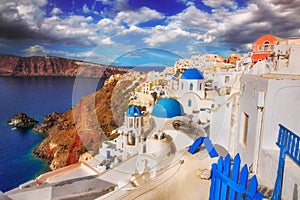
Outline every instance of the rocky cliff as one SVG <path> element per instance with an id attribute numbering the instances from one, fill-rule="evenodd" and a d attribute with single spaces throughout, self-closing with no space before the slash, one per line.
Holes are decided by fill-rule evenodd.
<path id="1" fill-rule="evenodd" d="M 42 125 L 33 129 L 46 135 L 46 137 L 42 143 L 34 150 L 34 154 L 49 161 L 51 170 L 60 168 L 77 162 L 81 154 L 87 151 L 91 151 L 97 153 L 99 147 L 102 141 L 107 140 L 110 136 L 110 132 L 122 124 L 124 117 L 124 113 L 128 107 L 129 97 L 137 84 L 145 76 L 140 72 L 134 72 L 121 75 L 114 75 L 107 79 L 103 87 L 103 88 L 92 94 L 84 97 L 71 109 L 64 113 L 60 114 L 55 112 L 46 116 Z"/>
<path id="2" fill-rule="evenodd" d="M 126 73 L 129 69 L 105 65 L 75 60 L 68 59 L 59 57 L 49 56 L 41 56 L 23 57 L 12 55 L 0 54 L 0 76 L 78 76 L 99 78 L 102 77 L 108 77 L 112 74 L 117 74 Z"/>

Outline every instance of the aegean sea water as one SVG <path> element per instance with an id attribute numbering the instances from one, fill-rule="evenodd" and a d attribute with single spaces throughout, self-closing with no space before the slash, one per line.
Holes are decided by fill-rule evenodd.
<path id="1" fill-rule="evenodd" d="M 30 130 L 22 131 L 7 125 L 6 122 L 16 113 L 23 112 L 36 119 L 42 121 L 44 116 L 55 111 L 61 113 L 66 111 L 79 101 L 80 97 L 87 95 L 102 87 L 105 79 L 80 78 L 62 77 L 0 77 L 0 191 L 5 192 L 19 186 L 21 184 L 33 179 L 42 173 L 49 171 L 48 164 L 44 161 L 35 157 L 32 153 L 33 149 L 43 140 L 44 136 Z"/>

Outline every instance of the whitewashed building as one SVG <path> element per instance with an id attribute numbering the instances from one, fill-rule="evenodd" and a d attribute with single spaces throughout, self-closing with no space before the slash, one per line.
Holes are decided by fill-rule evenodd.
<path id="1" fill-rule="evenodd" d="M 259 177 L 260 183 L 271 188 L 274 187 L 277 174 L 277 168 L 279 156 L 279 148 L 276 144 L 279 128 L 279 124 L 283 125 L 295 133 L 299 135 L 300 131 L 300 124 L 298 118 L 300 111 L 300 76 L 296 75 L 283 75 L 268 74 L 260 76 L 248 75 L 241 76 L 241 93 L 239 111 L 238 136 L 236 142 L 236 153 L 240 153 L 243 162 L 247 163 Z M 294 191 L 299 191 L 300 180 L 300 176 L 294 176 L 299 173 L 299 167 L 292 163 L 291 159 L 287 157 L 284 174 L 283 195 L 283 199 L 293 199 Z M 298 193 L 298 198 L 299 198 L 300 194 Z"/>

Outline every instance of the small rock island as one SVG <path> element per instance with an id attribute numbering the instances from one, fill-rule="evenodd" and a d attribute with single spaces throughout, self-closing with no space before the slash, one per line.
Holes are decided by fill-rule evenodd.
<path id="1" fill-rule="evenodd" d="M 7 120 L 7 124 L 13 126 L 17 128 L 28 128 L 32 127 L 40 121 L 35 120 L 34 118 L 30 117 L 24 113 L 21 112 L 13 116 L 13 118 L 8 121 Z"/>

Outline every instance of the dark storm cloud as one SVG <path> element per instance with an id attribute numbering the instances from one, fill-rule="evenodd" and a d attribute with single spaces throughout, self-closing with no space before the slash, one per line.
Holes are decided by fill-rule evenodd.
<path id="1" fill-rule="evenodd" d="M 0 4 L 0 37 L 11 40 L 18 40 L 37 39 L 41 39 L 43 38 L 48 39 L 48 36 L 39 32 L 38 27 L 41 23 L 44 16 L 44 14 L 35 4 L 29 5 L 24 5 L 20 6 L 17 2 L 2 1 Z M 24 11 L 25 13 L 20 12 L 20 10 Z"/>
<path id="2" fill-rule="evenodd" d="M 280 37 L 299 37 L 300 23 L 299 19 L 298 21 L 296 16 L 300 16 L 300 1 L 295 1 L 291 0 L 287 1 L 262 1 L 250 2 L 248 10 L 249 14 L 248 18 L 244 20 L 240 23 L 234 23 L 233 19 L 232 24 L 228 23 L 226 24 L 230 27 L 220 32 L 216 35 L 216 40 L 219 42 L 228 44 L 237 48 L 243 48 L 243 45 L 247 43 L 253 43 L 256 39 L 262 35 L 267 34 L 271 34 Z M 235 15 L 234 13 L 231 14 Z"/>
<path id="3" fill-rule="evenodd" d="M 46 17 L 44 9 L 45 4 L 39 3 L 44 0 L 37 0 L 33 1 L 14 1 L 0 1 L 0 37 L 4 39 L 11 40 L 37 41 L 54 44 L 71 45 L 93 45 L 93 40 L 88 38 L 92 33 L 91 27 L 86 27 L 86 24 L 90 22 L 93 19 L 80 16 L 69 16 L 64 18 L 60 18 L 54 15 Z M 59 27 L 65 27 L 62 29 Z"/>
<path id="4" fill-rule="evenodd" d="M 47 40 L 51 40 L 51 36 L 50 38 L 47 34 L 44 34 L 39 31 L 31 29 L 26 22 L 20 20 L 20 21 L 14 20 L 16 21 L 7 21 L 0 16 L 0 37 L 5 39 L 12 40 L 26 40 L 31 39 L 33 40 L 38 39 Z"/>

